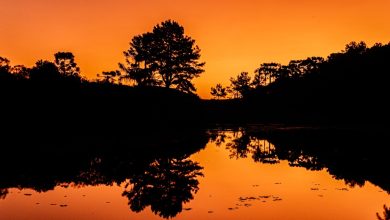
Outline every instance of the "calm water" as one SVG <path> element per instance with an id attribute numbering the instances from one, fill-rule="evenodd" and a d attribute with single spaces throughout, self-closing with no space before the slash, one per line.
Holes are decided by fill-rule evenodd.
<path id="1" fill-rule="evenodd" d="M 390 205 L 388 164 L 382 160 L 381 147 L 370 138 L 365 139 L 362 135 L 351 135 L 295 130 L 291 131 L 280 129 L 275 133 L 262 129 L 239 128 L 231 130 L 211 130 L 169 140 L 161 140 L 161 136 L 145 146 L 138 146 L 136 155 L 132 152 L 120 153 L 100 151 L 93 154 L 79 152 L 79 156 L 72 158 L 67 154 L 75 150 L 55 152 L 55 159 L 46 160 L 46 155 L 34 162 L 34 158 L 23 159 L 23 165 L 16 161 L 11 168 L 2 168 L 0 179 L 0 219 L 5 220 L 38 219 L 160 219 L 165 218 L 186 219 L 377 219 L 376 212 L 383 216 L 385 204 Z M 174 150 L 175 154 L 168 153 L 163 156 L 153 156 L 154 148 L 160 142 Z M 191 150 L 182 150 L 188 146 Z"/>

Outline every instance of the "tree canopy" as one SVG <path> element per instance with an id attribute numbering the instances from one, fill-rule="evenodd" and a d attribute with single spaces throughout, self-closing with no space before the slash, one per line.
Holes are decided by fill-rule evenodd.
<path id="1" fill-rule="evenodd" d="M 217 87 L 212 87 L 211 90 L 210 94 L 217 99 L 225 98 L 228 94 L 229 90 L 229 87 L 223 87 L 222 84 L 219 83 L 215 86 Z"/>
<path id="2" fill-rule="evenodd" d="M 248 93 L 251 88 L 251 77 L 250 77 L 248 72 L 241 72 L 240 74 L 235 77 L 237 78 L 230 78 L 231 84 L 231 89 L 234 94 L 232 95 L 236 98 L 243 97 Z"/>
<path id="3" fill-rule="evenodd" d="M 171 20 L 167 20 L 155 26 L 152 32 L 148 32 L 134 37 L 130 43 L 130 48 L 124 52 L 126 60 L 125 64 L 119 63 L 120 69 L 125 72 L 127 78 L 133 81 L 137 86 L 161 86 L 169 88 L 175 88 L 181 91 L 191 93 L 197 91 L 192 80 L 204 72 L 204 68 L 205 63 L 199 61 L 200 57 L 200 50 L 193 39 L 184 33 L 184 28 L 176 22 Z"/>
<path id="4" fill-rule="evenodd" d="M 54 55 L 55 57 L 55 64 L 57 67 L 59 72 L 62 76 L 70 79 L 74 79 L 78 80 L 81 79 L 80 74 L 80 69 L 75 62 L 73 53 L 69 52 L 58 52 Z"/>

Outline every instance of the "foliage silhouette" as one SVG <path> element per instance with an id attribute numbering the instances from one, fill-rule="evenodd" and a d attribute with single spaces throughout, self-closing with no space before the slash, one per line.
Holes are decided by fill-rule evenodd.
<path id="1" fill-rule="evenodd" d="M 241 72 L 240 74 L 235 77 L 237 78 L 230 78 L 231 85 L 230 87 L 233 93 L 233 97 L 237 98 L 244 97 L 248 94 L 251 88 L 251 77 L 250 77 L 248 72 Z"/>
<path id="2" fill-rule="evenodd" d="M 7 81 L 11 79 L 12 77 L 11 73 L 10 72 L 11 67 L 10 66 L 10 61 L 6 58 L 0 57 L 0 80 L 3 81 Z"/>
<path id="3" fill-rule="evenodd" d="M 47 61 L 39 60 L 31 70 L 29 76 L 30 79 L 34 81 L 48 82 L 53 83 L 54 81 L 58 81 L 62 79 L 61 75 L 57 67 L 53 62 Z"/>
<path id="4" fill-rule="evenodd" d="M 65 78 L 76 80 L 80 80 L 80 69 L 75 62 L 73 53 L 69 52 L 58 52 L 54 55 L 55 59 L 55 63 L 57 67 L 60 74 Z"/>
<path id="5" fill-rule="evenodd" d="M 104 71 L 100 74 L 97 74 L 98 77 L 102 78 L 102 79 L 98 81 L 100 82 L 111 84 L 115 84 L 116 83 L 121 84 L 121 75 L 120 71 L 116 70 L 114 71 L 107 71 L 109 72 Z"/>
<path id="6" fill-rule="evenodd" d="M 255 76 L 253 84 L 257 86 L 264 86 L 273 82 L 277 76 L 277 72 L 280 70 L 281 66 L 281 64 L 275 63 L 263 63 L 259 68 L 255 70 L 256 76 Z"/>
<path id="7" fill-rule="evenodd" d="M 326 169 L 334 178 L 344 180 L 348 186 L 362 186 L 369 181 L 390 193 L 390 180 L 388 175 L 383 175 L 383 168 L 387 167 L 388 145 L 384 145 L 387 133 L 374 130 L 367 131 L 323 128 L 291 128 L 269 126 L 261 127 L 251 126 L 249 127 L 230 127 L 226 130 L 219 128 L 206 131 L 202 129 L 172 131 L 164 128 L 158 131 L 148 128 L 146 134 L 136 129 L 126 136 L 120 135 L 109 136 L 98 134 L 94 136 L 82 137 L 65 136 L 57 137 L 49 136 L 17 138 L 11 138 L 12 144 L 5 144 L 2 152 L 4 156 L 0 162 L 0 198 L 6 198 L 9 188 L 32 189 L 38 192 L 45 192 L 59 186 L 96 186 L 102 184 L 107 185 L 129 183 L 122 194 L 129 199 L 130 210 L 141 211 L 150 206 L 155 214 L 165 218 L 172 218 L 182 211 L 183 204 L 191 200 L 198 189 L 198 178 L 202 176 L 202 166 L 188 159 L 191 154 L 204 148 L 208 140 L 223 146 L 223 142 L 234 158 L 252 158 L 254 162 L 273 164 L 283 160 L 288 161 L 291 166 L 303 167 L 309 170 L 319 170 Z"/>
<path id="8" fill-rule="evenodd" d="M 359 123 L 383 126 L 383 119 L 388 117 L 389 107 L 384 103 L 387 98 L 386 83 L 389 79 L 387 61 L 390 54 L 390 45 L 375 44 L 370 48 L 363 42 L 350 42 L 342 52 L 330 54 L 326 59 L 319 57 L 311 57 L 301 60 L 291 60 L 287 66 L 276 63 L 264 63 L 256 70 L 253 78 L 248 74 L 242 74 L 235 78 L 231 78 L 236 86 L 232 85 L 232 94 L 235 99 L 240 97 L 241 101 L 229 100 L 210 102 L 206 106 L 204 115 L 210 115 L 209 120 L 219 123 L 234 123 L 238 122 L 261 123 L 267 122 L 292 124 L 296 123 L 311 124 L 350 124 Z M 367 79 L 372 79 L 369 84 Z"/>
<path id="9" fill-rule="evenodd" d="M 152 32 L 145 33 L 134 37 L 130 44 L 130 49 L 124 52 L 126 59 L 126 64 L 119 64 L 120 68 L 127 74 L 127 78 L 134 81 L 139 86 L 162 86 L 168 88 L 173 87 L 184 92 L 191 93 L 196 91 L 195 87 L 191 81 L 195 78 L 200 76 L 203 71 L 204 63 L 198 61 L 200 57 L 200 51 L 199 47 L 195 45 L 195 41 L 190 37 L 184 34 L 184 28 L 176 22 L 171 20 L 167 20 L 155 26 Z"/>
<path id="10" fill-rule="evenodd" d="M 316 171 L 326 169 L 334 178 L 344 180 L 344 183 L 352 187 L 357 186 L 363 186 L 367 180 L 390 193 L 390 179 L 382 175 L 382 171 L 388 152 L 388 145 L 383 145 L 385 138 L 384 132 L 372 131 L 319 128 L 297 128 L 287 129 L 269 126 L 271 128 L 265 127 L 258 130 L 252 128 L 240 127 L 224 132 L 217 130 L 210 130 L 210 141 L 223 140 L 218 143 L 220 147 L 224 142 L 226 147 L 230 152 L 230 157 L 237 159 L 251 157 L 253 161 L 266 164 L 274 164 L 279 163 L 282 159 L 288 161 L 289 165 L 293 167 L 303 167 L 309 170 Z M 367 153 L 367 145 L 371 150 Z M 383 155 L 378 158 L 378 154 Z"/>
<path id="11" fill-rule="evenodd" d="M 201 172 L 202 168 L 196 163 L 190 160 L 181 158 L 163 158 L 154 161 L 146 168 L 145 172 L 139 175 L 132 177 L 128 186 L 131 185 L 131 189 L 123 193 L 124 196 L 128 197 L 131 210 L 137 212 L 144 210 L 147 206 L 151 206 L 151 210 L 156 214 L 164 218 L 170 218 L 175 217 L 178 213 L 182 212 L 183 204 L 193 199 L 193 193 L 197 192 L 199 183 L 197 178 L 204 175 Z"/>
<path id="12" fill-rule="evenodd" d="M 210 94 L 217 99 L 222 99 L 226 97 L 229 91 L 229 88 L 228 87 L 224 87 L 220 84 L 219 83 L 215 86 L 217 87 L 212 87 L 211 90 Z"/>
<path id="13" fill-rule="evenodd" d="M 0 181 L 0 198 L 6 199 L 9 188 L 32 189 L 38 192 L 45 192 L 53 189 L 57 186 L 69 187 L 89 186 L 121 184 L 130 182 L 131 186 L 143 188 L 142 184 L 146 183 L 156 187 L 151 190 L 145 190 L 148 194 L 130 196 L 136 188 L 124 188 L 124 195 L 129 196 L 129 204 L 134 202 L 134 210 L 136 201 L 143 201 L 156 208 L 156 214 L 167 217 L 176 215 L 182 211 L 182 205 L 192 199 L 198 188 L 198 178 L 202 176 L 202 167 L 187 158 L 192 154 L 205 147 L 209 137 L 203 130 L 195 129 L 188 129 L 184 132 L 165 128 L 160 130 L 149 131 L 145 133 L 136 130 L 124 137 L 120 136 L 113 136 L 99 135 L 92 137 L 76 137 L 72 136 L 31 138 L 16 141 L 8 148 L 4 149 L 3 153 L 10 156 L 0 161 L 0 174 L 4 177 Z"/>

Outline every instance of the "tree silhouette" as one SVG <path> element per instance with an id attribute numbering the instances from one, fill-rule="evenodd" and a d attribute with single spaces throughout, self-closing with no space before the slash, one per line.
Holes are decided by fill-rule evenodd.
<path id="1" fill-rule="evenodd" d="M 290 78 L 291 74 L 291 70 L 290 70 L 289 66 L 283 65 L 276 71 L 275 76 L 276 80 L 284 80 L 288 78 Z"/>
<path id="2" fill-rule="evenodd" d="M 10 78 L 11 77 L 10 72 L 10 61 L 6 58 L 0 57 L 0 80 L 5 80 Z"/>
<path id="3" fill-rule="evenodd" d="M 210 94 L 217 99 L 225 98 L 226 97 L 228 92 L 228 88 L 227 87 L 223 87 L 222 85 L 218 83 L 216 86 L 217 87 L 212 87 L 211 90 Z"/>
<path id="4" fill-rule="evenodd" d="M 55 57 L 55 65 L 57 66 L 59 73 L 63 76 L 67 78 L 76 79 L 80 79 L 80 69 L 75 62 L 74 57 L 74 55 L 70 52 L 58 52 L 54 55 Z"/>
<path id="5" fill-rule="evenodd" d="M 161 159 L 157 159 L 149 165 L 143 173 L 130 179 L 131 189 L 123 193 L 129 200 L 130 209 L 135 212 L 139 212 L 143 210 L 148 206 L 151 206 L 151 210 L 156 214 L 164 218 L 172 218 L 182 211 L 183 204 L 193 199 L 193 193 L 198 192 L 198 182 L 197 177 L 204 175 L 200 172 L 203 168 L 196 163 L 188 159 L 170 158 L 163 158 Z"/>
<path id="6" fill-rule="evenodd" d="M 243 97 L 250 91 L 251 87 L 251 78 L 248 73 L 249 72 L 241 72 L 240 74 L 235 77 L 237 78 L 230 78 L 231 84 L 231 89 L 234 94 L 234 97 L 239 98 L 239 97 Z"/>
<path id="7" fill-rule="evenodd" d="M 106 72 L 104 71 L 100 74 L 97 75 L 97 76 L 102 78 L 101 82 L 112 84 L 115 84 L 113 83 L 118 82 L 119 84 L 121 74 L 120 71 L 116 70 L 117 71 L 110 71 Z"/>
<path id="8" fill-rule="evenodd" d="M 151 47 L 155 43 L 153 34 L 148 32 L 141 35 L 136 36 L 131 40 L 130 45 L 130 49 L 124 52 L 126 59 L 126 64 L 119 63 L 119 68 L 127 74 L 123 77 L 130 80 L 134 81 L 136 85 L 141 86 L 156 86 L 161 84 L 155 70 L 156 67 L 153 61 L 155 54 L 154 55 L 155 50 Z"/>
<path id="9" fill-rule="evenodd" d="M 324 58 L 320 57 L 310 57 L 306 59 L 301 61 L 300 66 L 301 69 L 304 74 L 311 74 L 316 73 L 319 71 L 320 67 L 320 65 L 324 63 Z"/>
<path id="10" fill-rule="evenodd" d="M 234 137 L 230 143 L 226 144 L 227 149 L 230 151 L 230 158 L 235 158 L 237 159 L 242 158 L 246 158 L 251 151 L 252 149 L 251 142 L 251 138 L 247 133 L 245 129 L 240 130 L 234 134 Z"/>
<path id="11" fill-rule="evenodd" d="M 46 61 L 40 60 L 36 62 L 35 66 L 31 69 L 30 74 L 30 79 L 36 81 L 57 81 L 61 79 L 62 78 L 60 73 L 56 65 L 53 63 L 49 61 Z"/>
<path id="12" fill-rule="evenodd" d="M 139 86 L 156 86 L 160 85 L 169 88 L 173 87 L 181 91 L 190 93 L 197 91 L 191 81 L 195 78 L 200 76 L 201 73 L 204 72 L 203 67 L 205 63 L 198 61 L 200 57 L 200 51 L 199 47 L 195 45 L 195 40 L 184 34 L 184 28 L 174 21 L 169 20 L 159 24 L 154 27 L 152 32 L 145 33 L 134 37 L 130 44 L 130 49 L 124 52 L 126 60 L 126 64 L 119 64 L 120 69 L 126 73 L 128 78 L 132 80 Z"/>
<path id="13" fill-rule="evenodd" d="M 258 85 L 255 86 L 261 85 L 265 85 L 268 78 L 268 84 L 271 84 L 275 79 L 279 70 L 280 70 L 281 66 L 281 64 L 275 63 L 263 63 L 259 68 L 255 70 L 256 75 L 255 79 L 258 84 Z M 265 79 L 262 81 L 257 81 L 257 79 Z"/>
<path id="14" fill-rule="evenodd" d="M 27 79 L 29 78 L 30 70 L 30 69 L 22 65 L 15 65 L 17 66 L 13 66 L 10 71 L 14 77 L 18 80 Z"/>
<path id="15" fill-rule="evenodd" d="M 301 77 L 304 73 L 304 70 L 302 68 L 302 64 L 301 66 L 302 60 L 291 60 L 288 65 L 288 68 L 290 72 L 290 77 L 293 79 L 297 79 Z"/>
<path id="16" fill-rule="evenodd" d="M 346 45 L 345 49 L 345 53 L 350 54 L 362 54 L 367 51 L 367 47 L 366 43 L 362 41 L 358 43 L 354 41 L 353 41 Z"/>

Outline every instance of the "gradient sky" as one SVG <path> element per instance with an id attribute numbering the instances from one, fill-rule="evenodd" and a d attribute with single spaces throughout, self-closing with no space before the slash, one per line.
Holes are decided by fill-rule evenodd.
<path id="1" fill-rule="evenodd" d="M 292 59 L 300 59 L 309 56 L 325 56 L 343 49 L 347 42 L 365 40 L 370 46 L 376 42 L 388 43 L 390 39 L 390 0 L 331 0 L 325 1 L 303 0 L 236 0 L 200 0 L 196 1 L 180 0 L 149 0 L 145 1 L 117 0 L 0 0 L 0 56 L 6 57 L 12 61 L 11 65 L 22 64 L 30 67 L 39 59 L 53 60 L 53 53 L 60 51 L 70 51 L 74 53 L 83 75 L 92 78 L 98 73 L 119 68 L 117 63 L 125 61 L 122 52 L 127 49 L 131 38 L 135 35 L 150 31 L 154 25 L 168 19 L 176 20 L 185 27 L 186 33 L 196 40 L 202 51 L 202 61 L 206 62 L 206 72 L 195 82 L 200 96 L 208 99 L 210 87 L 219 82 L 227 85 L 230 77 L 242 71 L 252 72 L 263 62 L 275 61 L 285 63 Z"/>

